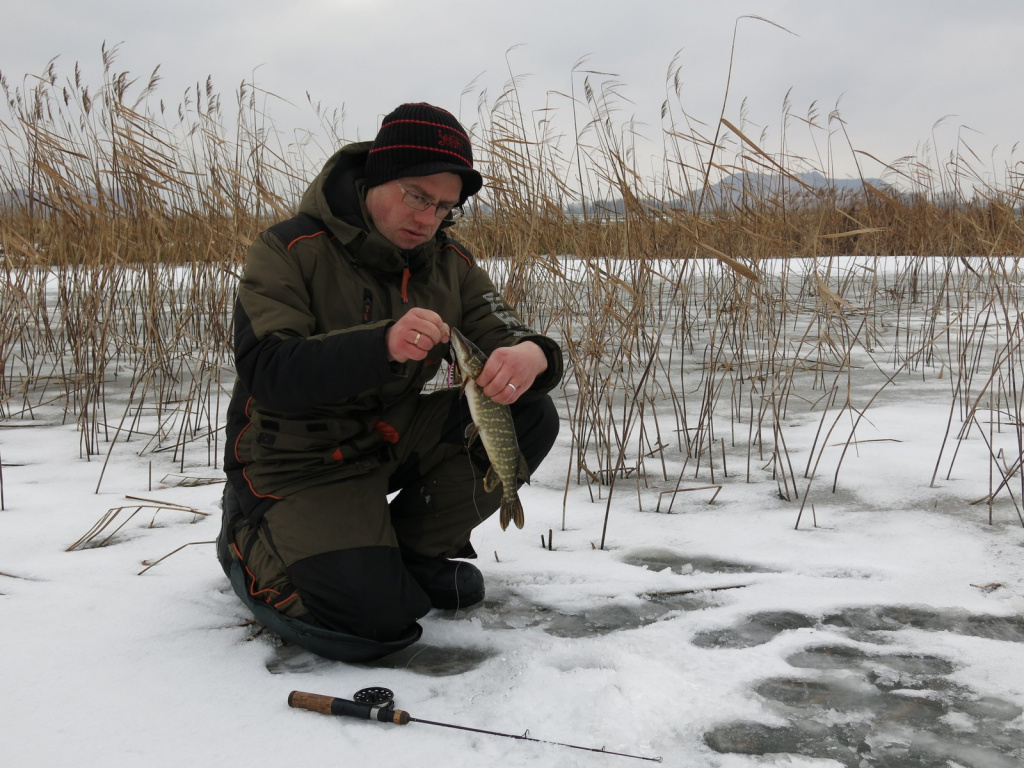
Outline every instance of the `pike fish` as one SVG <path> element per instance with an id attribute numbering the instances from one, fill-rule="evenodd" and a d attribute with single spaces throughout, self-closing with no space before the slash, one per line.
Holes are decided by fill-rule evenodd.
<path id="1" fill-rule="evenodd" d="M 529 482 L 529 470 L 525 460 L 520 452 L 509 407 L 495 402 L 483 394 L 482 390 L 476 386 L 475 379 L 482 371 L 488 357 L 458 330 L 451 328 L 451 344 L 460 373 L 473 424 L 466 432 L 471 445 L 476 436 L 480 438 L 491 464 L 484 478 L 484 488 L 489 492 L 495 489 L 500 481 L 502 488 L 499 523 L 503 531 L 512 520 L 520 530 L 524 525 L 524 512 L 517 493 L 518 481 Z"/>

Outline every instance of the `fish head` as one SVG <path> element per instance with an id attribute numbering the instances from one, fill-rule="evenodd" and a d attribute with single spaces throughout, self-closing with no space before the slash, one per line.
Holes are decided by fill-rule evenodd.
<path id="1" fill-rule="evenodd" d="M 487 357 L 478 347 L 456 328 L 451 328 L 450 339 L 456 362 L 462 376 L 474 379 L 482 372 Z"/>

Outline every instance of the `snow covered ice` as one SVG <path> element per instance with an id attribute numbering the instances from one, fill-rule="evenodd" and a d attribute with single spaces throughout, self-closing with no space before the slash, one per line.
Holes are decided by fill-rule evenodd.
<path id="1" fill-rule="evenodd" d="M 992 507 L 971 503 L 991 491 L 986 449 L 979 438 L 964 440 L 951 477 L 931 481 L 950 415 L 948 389 L 919 377 L 900 380 L 872 405 L 832 493 L 831 478 L 845 438 L 830 438 L 808 506 L 781 499 L 773 479 L 756 471 L 751 483 L 734 460 L 713 503 L 710 490 L 679 494 L 668 514 L 624 479 L 615 490 L 601 550 L 607 490 L 564 484 L 573 457 L 568 427 L 531 484 L 521 490 L 527 526 L 503 532 L 491 519 L 473 534 L 489 597 L 468 611 L 429 613 L 420 643 L 372 664 L 346 666 L 286 647 L 251 622 L 214 559 L 221 487 L 219 472 L 195 452 L 183 468 L 162 452 L 140 456 L 130 443 L 115 446 L 110 457 L 81 458 L 79 434 L 55 406 L 0 423 L 4 508 L 0 515 L 0 675 L 6 694 L 0 704 L 0 763 L 6 766 L 444 765 L 628 766 L 634 759 L 418 724 L 397 726 L 324 716 L 287 707 L 288 692 L 299 690 L 346 698 L 365 686 L 386 686 L 413 717 L 662 759 L 671 766 L 923 766 L 1008 768 L 1024 761 L 1024 531 L 1009 495 L 997 495 Z M 786 433 L 788 453 L 805 461 L 817 437 L 818 416 L 794 417 Z M 108 513 L 123 507 L 116 520 L 84 547 L 67 552 Z M 102 546 L 98 545 L 138 507 L 136 514 Z"/>

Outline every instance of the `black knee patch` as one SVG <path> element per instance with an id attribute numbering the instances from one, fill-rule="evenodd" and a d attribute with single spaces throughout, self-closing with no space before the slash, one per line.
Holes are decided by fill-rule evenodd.
<path id="1" fill-rule="evenodd" d="M 352 663 L 363 663 L 377 659 L 400 650 L 419 640 L 422 634 L 422 628 L 417 622 L 410 625 L 405 633 L 388 641 L 373 640 L 319 626 L 311 618 L 307 621 L 288 617 L 266 604 L 252 600 L 248 593 L 241 564 L 236 561 L 231 564 L 229 575 L 232 588 L 245 605 L 251 610 L 256 621 L 280 636 L 285 641 L 329 659 Z"/>
<path id="2" fill-rule="evenodd" d="M 413 623 L 431 609 L 430 599 L 407 572 L 398 548 L 381 546 L 328 552 L 301 559 L 288 568 L 289 576 L 310 613 L 323 626 L 382 641 L 392 640 L 403 635 Z"/>

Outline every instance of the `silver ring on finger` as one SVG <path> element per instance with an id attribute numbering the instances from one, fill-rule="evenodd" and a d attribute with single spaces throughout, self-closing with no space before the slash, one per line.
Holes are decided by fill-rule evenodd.
<path id="1" fill-rule="evenodd" d="M 418 343 L 421 337 L 421 333 L 417 332 L 412 342 L 414 346 L 419 347 L 419 343 Z"/>
<path id="2" fill-rule="evenodd" d="M 507 386 L 512 388 L 514 393 L 517 392 L 517 387 L 513 384 L 510 381 L 509 383 L 508 381 Z"/>

